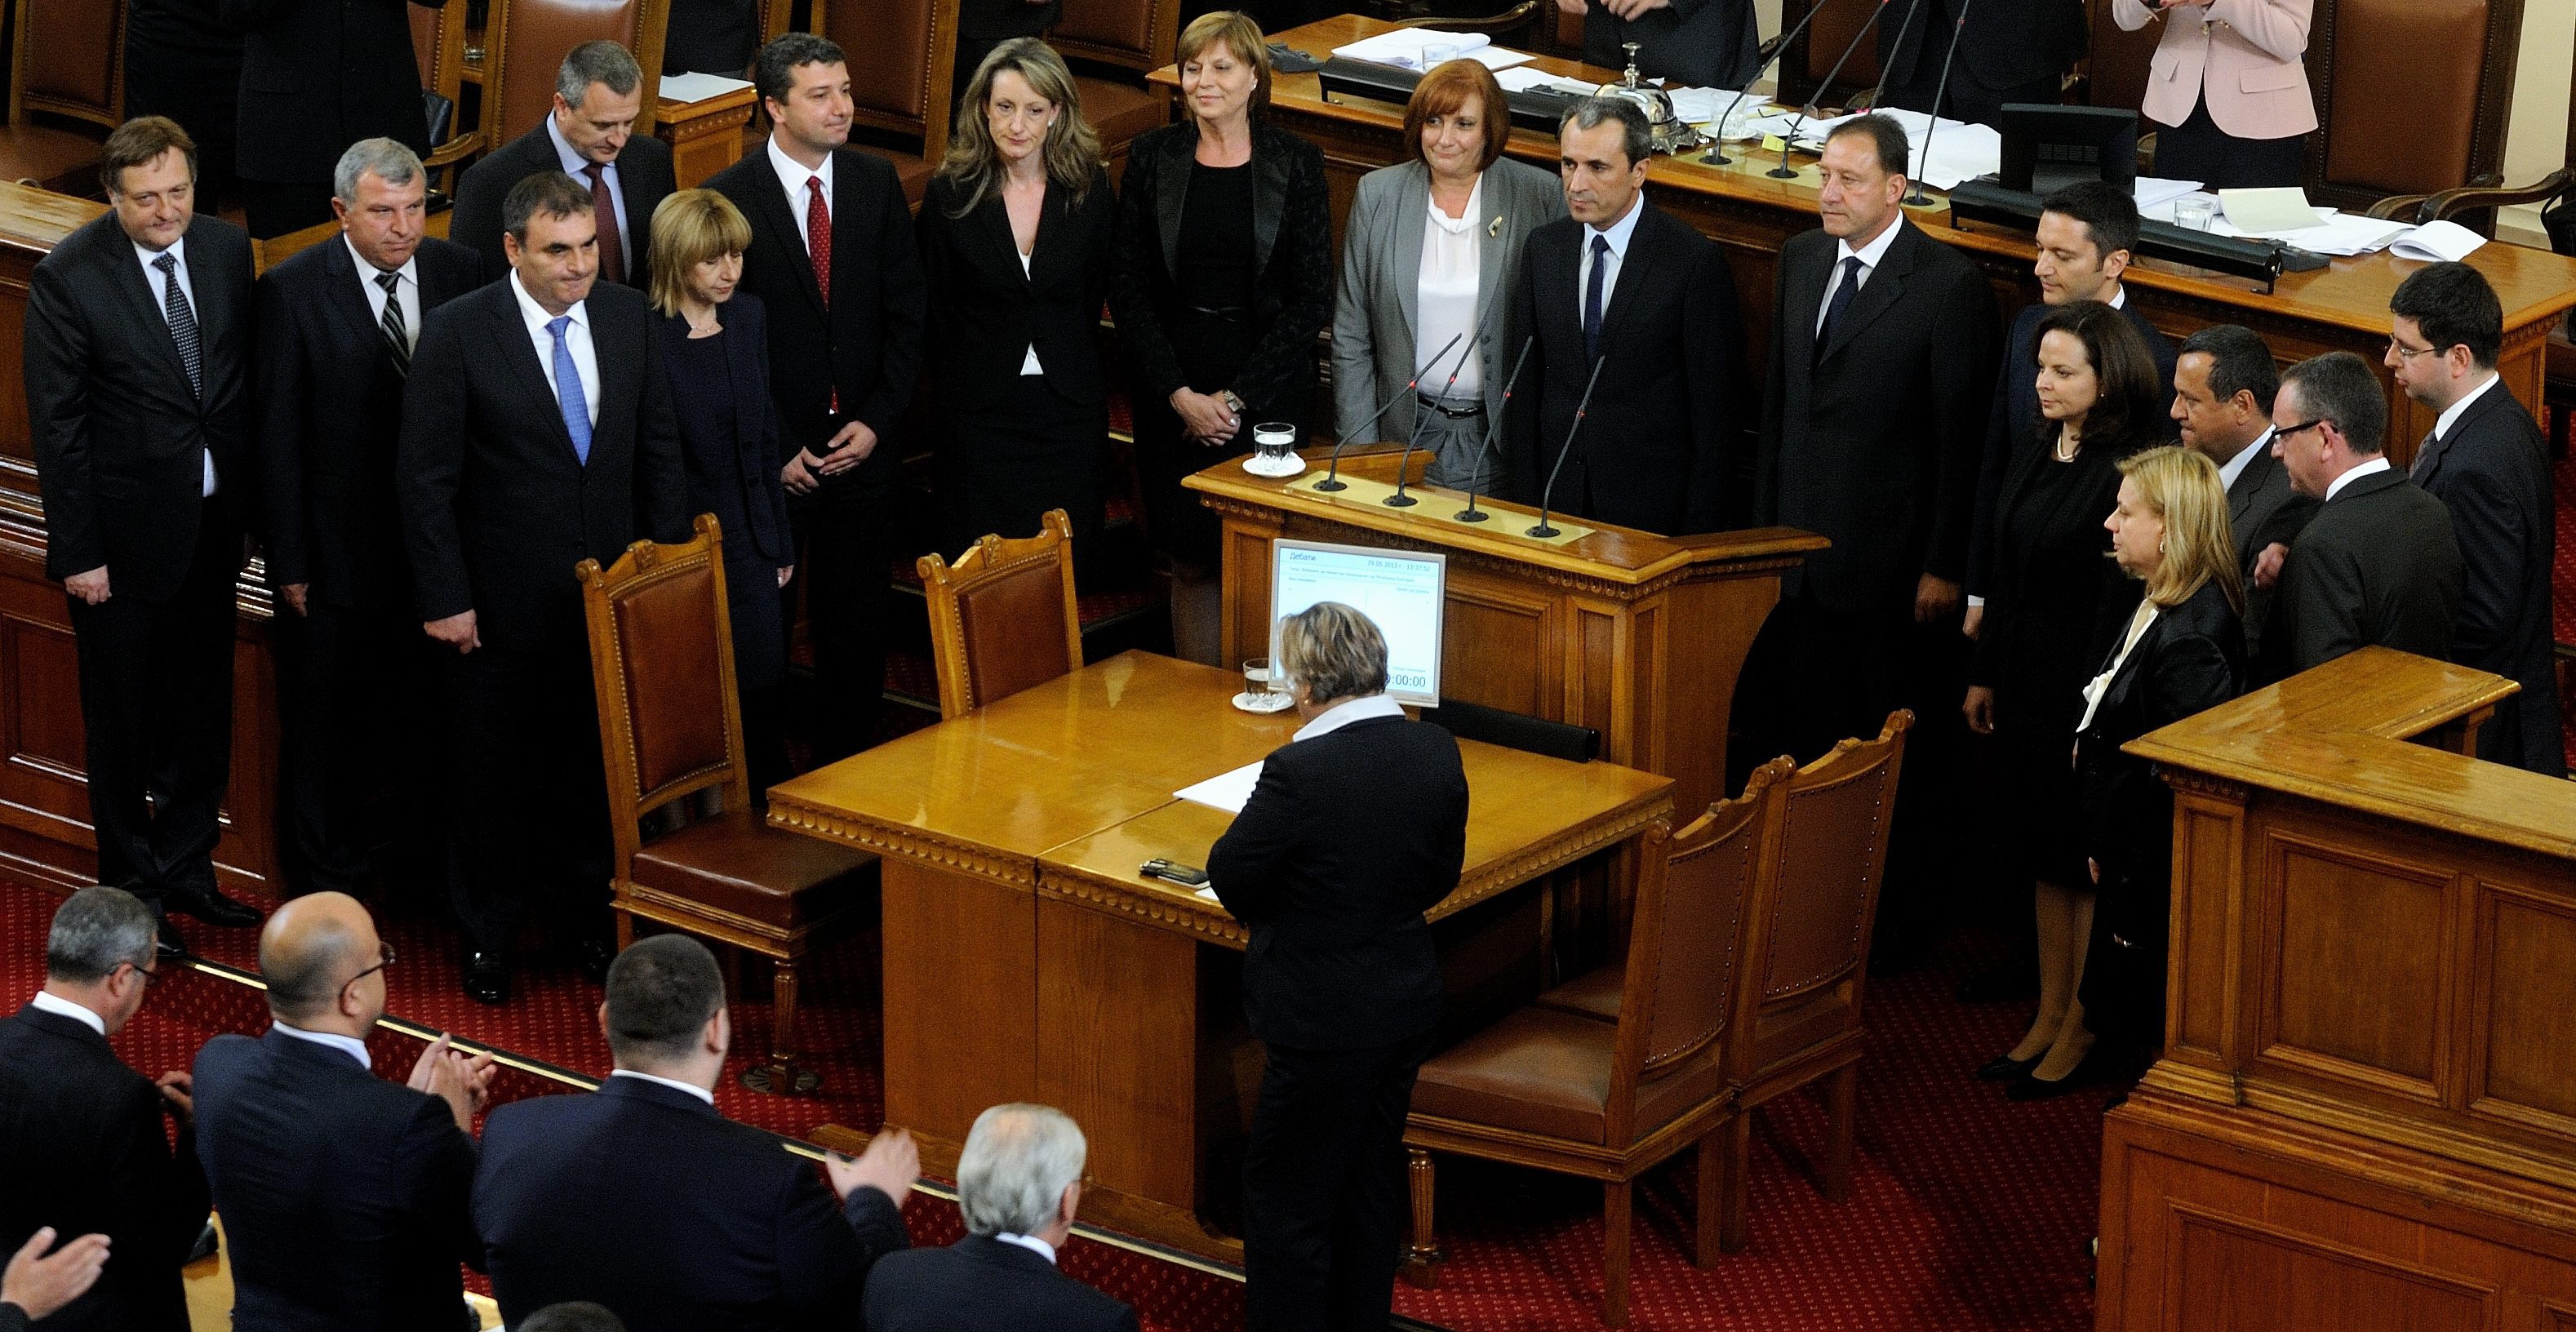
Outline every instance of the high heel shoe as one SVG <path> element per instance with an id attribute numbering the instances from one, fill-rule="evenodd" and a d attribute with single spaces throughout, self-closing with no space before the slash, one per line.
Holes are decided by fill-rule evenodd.
<path id="1" fill-rule="evenodd" d="M 1989 1082 L 2011 1082 L 2027 1074 L 2038 1065 L 2045 1056 L 2044 1050 L 2041 1055 L 2025 1059 L 2016 1059 L 2008 1053 L 1995 1057 L 1976 1069 L 1975 1075 L 1979 1080 Z"/>
<path id="2" fill-rule="evenodd" d="M 2023 1074 L 2006 1087 L 2008 1100 L 2023 1102 L 2053 1098 L 2099 1082 L 2105 1075 L 2112 1059 L 2098 1042 L 2065 1077 L 2053 1080 L 2039 1078 L 2030 1073 Z"/>

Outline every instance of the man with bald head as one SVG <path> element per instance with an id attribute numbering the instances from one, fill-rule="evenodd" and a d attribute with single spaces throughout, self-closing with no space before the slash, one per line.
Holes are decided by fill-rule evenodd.
<path id="1" fill-rule="evenodd" d="M 230 1243 L 237 1327 L 294 1332 L 334 1330 L 453 1332 L 463 1315 L 458 1262 L 479 1259 L 467 1203 L 478 1154 L 470 1126 L 485 1101 L 492 1072 L 489 1054 L 469 1059 L 440 1038 L 420 1054 L 403 1085 L 374 1076 L 367 1038 L 387 1009 L 386 975 L 394 960 L 364 906 L 345 894 L 326 891 L 294 899 L 270 916 L 259 944 L 273 1022 L 263 1037 L 219 1036 L 202 1049 L 195 1064 L 200 1156 Z"/>

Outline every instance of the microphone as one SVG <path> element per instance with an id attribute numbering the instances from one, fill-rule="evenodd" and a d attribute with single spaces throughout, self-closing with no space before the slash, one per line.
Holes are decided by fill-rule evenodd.
<path id="1" fill-rule="evenodd" d="M 1956 51 L 1964 32 L 1964 24 L 1974 0 L 1962 0 L 1962 9 L 1955 23 L 1953 36 L 1938 82 L 1922 155 L 1915 165 L 1916 176 L 1908 194 L 1900 203 L 1920 207 L 1933 202 L 1923 189 L 1922 177 L 1928 170 L 1930 151 L 1940 118 L 1938 113 L 1945 95 L 1947 79 L 1954 64 Z"/>
<path id="2" fill-rule="evenodd" d="M 1417 501 L 1406 494 L 1407 473 L 1410 455 L 1431 413 L 1418 405 L 1415 424 L 1399 462 L 1398 477 L 1395 493 L 1381 502 L 1387 507 L 1412 507 Z M 1459 355 L 1439 396 L 1439 400 L 1445 401 L 1463 370 L 1464 361 L 1475 351 L 1476 342 L 1470 337 L 1460 349 Z M 1471 332 L 1480 328 L 1483 311 L 1478 310 L 1468 328 Z"/>
<path id="3" fill-rule="evenodd" d="M 1879 109 L 1885 85 L 1901 51 L 1903 41 L 1910 31 L 1912 20 L 1922 0 L 1912 0 L 1900 24 L 1899 33 L 1882 62 L 1882 72 L 1880 81 L 1871 91 L 1866 100 L 1866 107 L 1873 112 Z"/>
<path id="4" fill-rule="evenodd" d="M 1473 523 L 1487 521 L 1489 514 L 1477 509 L 1477 494 L 1483 479 L 1483 465 L 1502 426 L 1519 376 L 1534 345 L 1535 333 L 1527 336 L 1502 393 L 1500 407 L 1489 424 L 1487 435 L 1476 456 L 1475 480 L 1470 489 L 1468 506 L 1453 516 L 1455 521 Z"/>
<path id="5" fill-rule="evenodd" d="M 1728 105 L 1718 121 L 1712 147 L 1700 160 L 1704 165 L 1721 166 L 1734 161 L 1723 154 L 1723 139 L 1727 122 L 1765 70 L 1771 68 L 1784 58 L 1798 34 L 1822 12 L 1825 6 L 1824 0 L 1818 0 L 1778 44 L 1770 57 L 1758 65 L 1752 76 L 1745 80 L 1745 86 Z"/>
<path id="6" fill-rule="evenodd" d="M 1418 372 L 1396 395 L 1392 396 L 1358 426 L 1343 433 L 1343 439 L 1337 440 L 1331 455 L 1327 477 L 1314 483 L 1311 489 L 1318 492 L 1330 493 L 1346 489 L 1346 484 L 1337 480 L 1339 457 L 1349 442 L 1363 433 L 1406 396 L 1413 393 L 1421 377 Z M 1433 366 L 1466 336 L 1463 330 L 1429 360 Z"/>
<path id="7" fill-rule="evenodd" d="M 1856 49 L 1861 39 L 1877 27 L 1874 15 L 1872 21 L 1861 25 L 1814 94 L 1800 110 L 1787 132 L 1782 136 L 1781 165 L 1764 174 L 1772 178 L 1793 179 L 1797 173 L 1787 165 L 1791 145 L 1798 129 L 1823 100 L 1824 94 Z M 1890 0 L 1878 0 L 1879 11 L 1883 12 Z"/>
<path id="8" fill-rule="evenodd" d="M 1539 524 L 1526 530 L 1526 535 L 1543 539 L 1558 536 L 1560 531 L 1549 524 L 1548 517 L 1553 488 L 1571 451 L 1571 447 L 1587 413 L 1589 400 L 1606 360 L 1606 353 L 1597 359 L 1585 393 L 1579 402 L 1574 421 L 1543 491 Z"/>

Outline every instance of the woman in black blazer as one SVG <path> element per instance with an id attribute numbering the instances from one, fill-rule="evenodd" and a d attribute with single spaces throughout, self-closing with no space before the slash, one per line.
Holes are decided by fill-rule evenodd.
<path id="1" fill-rule="evenodd" d="M 714 514 L 720 525 L 739 699 L 754 799 L 788 775 L 780 694 L 786 673 L 786 639 L 779 591 L 793 572 L 794 552 L 781 473 L 784 460 L 769 387 L 764 306 L 756 296 L 736 291 L 751 232 L 746 218 L 728 199 L 712 190 L 690 188 L 665 197 L 651 216 L 650 295 L 661 317 L 654 325 L 682 439 L 689 512 Z"/>
<path id="2" fill-rule="evenodd" d="M 2010 1082 L 2014 1100 L 2056 1094 L 2078 1085 L 2077 1066 L 2092 1045 L 2076 999 L 2093 901 L 2078 838 L 2070 759 L 2083 684 L 2093 668 L 2098 625 L 2125 603 L 2108 561 L 2102 517 L 2114 504 L 2122 459 L 2157 441 L 2166 403 L 2149 350 L 2129 320 L 2104 302 L 2080 301 L 2054 308 L 2040 324 L 2035 361 L 2041 447 L 2013 459 L 1998 498 L 1986 607 L 1963 708 L 1972 731 L 1994 735 L 2001 780 L 1995 830 L 2016 878 L 2034 883 L 2041 994 L 2035 1021 L 2018 1046 L 1979 1069 L 1980 1078 Z"/>
<path id="3" fill-rule="evenodd" d="M 1071 519 L 1078 553 L 1101 525 L 1101 448 L 1106 435 L 1107 380 L 1097 337 L 1112 255 L 1115 197 L 1100 159 L 1099 139 L 1083 118 L 1073 77 L 1058 55 L 1036 38 L 1018 38 L 998 46 L 974 73 L 944 161 L 929 185 L 917 229 L 929 288 L 929 360 L 944 428 L 935 457 L 941 551 L 952 559 L 987 532 L 1019 539 L 1036 535 L 1044 512 L 1062 507 Z"/>
<path id="4" fill-rule="evenodd" d="M 1110 303 L 1132 373 L 1138 463 L 1155 546 L 1174 567 L 1175 635 L 1182 655 L 1212 660 L 1215 584 L 1219 523 L 1180 483 L 1184 476 L 1250 450 L 1252 426 L 1274 421 L 1307 426 L 1314 389 L 1314 343 L 1332 314 L 1334 294 L 1329 204 L 1322 155 L 1312 143 L 1263 122 L 1272 76 L 1260 28 L 1246 15 L 1222 10 L 1192 21 L 1177 43 L 1181 98 L 1189 118 L 1136 137 L 1124 178 Z"/>
<path id="5" fill-rule="evenodd" d="M 2228 518 L 2228 499 L 2215 463 L 2187 449 L 2164 446 L 2125 460 L 2117 505 L 2107 522 L 2118 567 L 2143 583 L 2143 594 L 2109 639 L 2100 672 L 2086 688 L 2087 714 L 2079 722 L 2076 753 L 2081 835 L 2097 898 L 2080 993 L 2092 1029 L 2124 1045 L 2155 1050 L 2163 1032 L 2172 842 L 2172 793 L 2148 761 L 2121 751 L 2129 741 L 2235 698 L 2248 680 L 2241 621 L 2244 599 Z"/>
<path id="6" fill-rule="evenodd" d="M 1457 742 L 1438 726 L 1410 720 L 1387 695 L 1387 648 L 1379 630 L 1364 614 L 1342 603 L 1322 602 L 1281 622 L 1279 666 L 1306 726 L 1265 761 L 1253 794 L 1210 854 L 1208 872 L 1219 901 L 1250 931 L 1241 988 L 1250 1032 L 1265 1045 L 1266 1062 L 1243 1165 L 1243 1221 L 1249 1329 L 1383 1328 L 1388 1322 L 1405 1193 L 1403 1137 L 1412 1086 L 1439 1016 L 1443 982 L 1424 912 L 1456 888 L 1463 864 L 1469 796 Z"/>

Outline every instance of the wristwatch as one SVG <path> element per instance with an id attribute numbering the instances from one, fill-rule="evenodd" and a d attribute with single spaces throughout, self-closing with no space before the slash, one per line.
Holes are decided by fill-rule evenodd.
<path id="1" fill-rule="evenodd" d="M 1230 389 L 1220 390 L 1216 396 L 1225 403 L 1229 412 L 1238 417 L 1244 413 L 1245 405 L 1238 395 Z"/>

